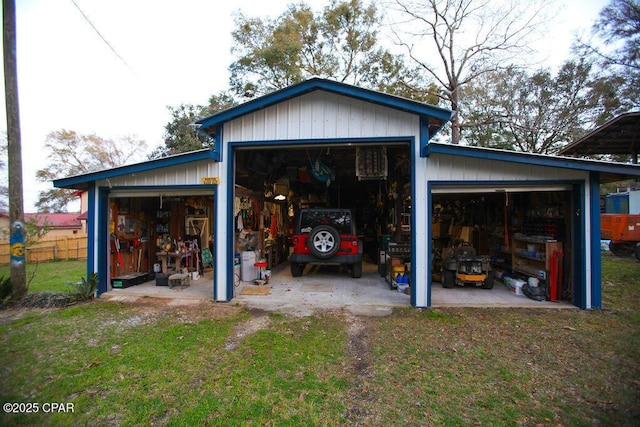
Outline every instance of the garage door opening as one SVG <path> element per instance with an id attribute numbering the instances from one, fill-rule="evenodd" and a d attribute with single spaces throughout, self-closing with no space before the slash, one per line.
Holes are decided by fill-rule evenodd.
<path id="1" fill-rule="evenodd" d="M 551 301 L 571 302 L 573 295 L 572 260 L 573 235 L 572 212 L 573 190 L 559 186 L 543 188 L 539 187 L 504 188 L 499 190 L 486 188 L 456 188 L 452 186 L 434 187 L 431 200 L 432 224 L 432 251 L 431 276 L 434 290 L 439 290 L 432 303 L 439 304 L 438 298 L 467 298 L 480 293 L 474 292 L 466 294 L 455 290 L 474 288 L 487 293 L 510 291 L 515 297 Z"/>
<path id="2" fill-rule="evenodd" d="M 272 274 L 279 274 L 287 284 L 293 274 L 288 261 L 295 248 L 291 237 L 296 235 L 296 220 L 303 209 L 336 209 L 349 210 L 355 226 L 355 232 L 361 244 L 362 262 L 362 274 L 353 274 L 353 262 L 349 265 L 317 265 L 306 263 L 293 270 L 298 282 L 325 280 L 351 282 L 375 280 L 389 292 L 397 292 L 393 278 L 387 274 L 386 259 L 381 254 L 388 243 L 410 246 L 411 192 L 411 162 L 410 145 L 405 142 L 383 144 L 322 144 L 287 146 L 237 146 L 234 151 L 235 203 L 234 215 L 235 251 L 240 260 L 240 282 L 252 283 L 263 274 L 262 268 Z M 255 260 L 265 260 L 266 265 L 252 269 Z M 335 238 L 331 233 L 325 233 L 328 239 Z"/>
<path id="3" fill-rule="evenodd" d="M 106 260 L 108 275 L 107 291 L 124 289 L 141 294 L 161 296 L 177 285 L 185 296 L 211 297 L 213 293 L 213 195 L 185 190 L 166 190 L 130 192 L 114 191 L 109 196 L 107 229 L 108 243 Z"/>

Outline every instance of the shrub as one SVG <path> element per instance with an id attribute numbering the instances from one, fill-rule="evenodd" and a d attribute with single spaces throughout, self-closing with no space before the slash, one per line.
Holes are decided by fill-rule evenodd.
<path id="1" fill-rule="evenodd" d="M 79 300 L 86 300 L 93 299 L 97 290 L 98 284 L 98 278 L 97 273 L 93 272 L 90 276 L 88 281 L 85 277 L 82 277 L 80 282 L 67 283 L 74 288 L 75 294 Z"/>
<path id="2" fill-rule="evenodd" d="M 4 303 L 10 299 L 12 294 L 12 288 L 11 281 L 10 277 L 0 276 L 0 304 Z"/>

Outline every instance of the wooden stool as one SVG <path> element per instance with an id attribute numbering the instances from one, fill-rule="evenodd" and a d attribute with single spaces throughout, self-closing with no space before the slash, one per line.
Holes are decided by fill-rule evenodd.
<path id="1" fill-rule="evenodd" d="M 168 280 L 169 288 L 172 288 L 176 286 L 180 286 L 181 288 L 182 289 L 188 286 L 189 286 L 189 274 L 177 273 L 179 274 L 173 274 L 168 277 Z"/>

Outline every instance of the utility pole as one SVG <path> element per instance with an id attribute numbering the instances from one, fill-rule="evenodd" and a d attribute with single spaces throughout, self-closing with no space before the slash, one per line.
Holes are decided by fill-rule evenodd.
<path id="1" fill-rule="evenodd" d="M 16 15 L 15 0 L 3 0 L 3 43 L 6 111 L 7 119 L 9 206 L 10 230 L 10 270 L 13 299 L 21 299 L 27 292 L 25 254 L 26 256 L 24 221 L 21 145 L 17 73 L 16 36 Z"/>

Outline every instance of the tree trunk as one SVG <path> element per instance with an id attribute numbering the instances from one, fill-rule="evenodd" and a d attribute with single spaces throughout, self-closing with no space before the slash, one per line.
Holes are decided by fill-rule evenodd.
<path id="1" fill-rule="evenodd" d="M 27 293 L 25 255 L 26 255 L 23 203 L 23 192 L 21 146 L 17 74 L 15 0 L 3 0 L 3 43 L 6 111 L 7 119 L 9 194 L 10 240 L 10 255 L 11 263 L 10 270 L 13 299 L 20 299 Z"/>
<path id="2" fill-rule="evenodd" d="M 450 95 L 451 109 L 456 113 L 451 120 L 451 143 L 456 145 L 460 143 L 461 138 L 460 121 L 459 114 L 457 114 L 458 110 L 458 92 L 457 94 L 458 87 L 458 83 L 454 81 L 450 83 L 453 88 Z"/>

